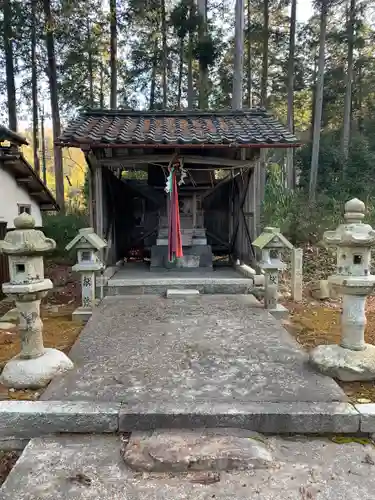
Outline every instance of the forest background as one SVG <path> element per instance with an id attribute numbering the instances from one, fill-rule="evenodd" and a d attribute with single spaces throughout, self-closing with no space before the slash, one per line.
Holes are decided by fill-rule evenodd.
<path id="1" fill-rule="evenodd" d="M 268 153 L 266 194 L 263 210 L 264 222 L 279 226 L 294 243 L 318 241 L 324 228 L 337 224 L 342 215 L 342 205 L 350 197 L 357 196 L 368 204 L 370 221 L 375 221 L 374 195 L 375 137 L 375 2 L 366 0 L 235 0 L 174 0 L 85 0 L 2 0 L 0 24 L 3 35 L 0 57 L 0 121 L 26 136 L 31 145 L 23 149 L 29 162 L 44 179 L 68 214 L 76 219 L 72 231 L 85 222 L 86 164 L 80 150 L 53 148 L 54 140 L 69 119 L 88 108 L 187 109 L 218 109 L 232 107 L 265 107 L 287 125 L 300 139 L 304 145 L 294 154 L 277 151 Z M 72 228 L 71 217 L 64 224 Z M 53 225 L 62 226 L 55 219 Z"/>

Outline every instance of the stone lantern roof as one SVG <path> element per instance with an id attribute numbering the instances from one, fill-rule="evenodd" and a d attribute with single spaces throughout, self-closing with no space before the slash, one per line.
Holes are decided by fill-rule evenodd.
<path id="1" fill-rule="evenodd" d="M 371 226 L 362 222 L 365 215 L 365 205 L 361 200 L 354 198 L 346 203 L 344 216 L 345 222 L 339 226 L 336 230 L 330 231 L 326 231 L 323 236 L 323 241 L 329 246 L 362 247 L 370 247 L 374 245 L 375 241 L 375 232 Z"/>
<path id="2" fill-rule="evenodd" d="M 283 248 L 294 249 L 293 245 L 282 235 L 279 228 L 269 227 L 265 227 L 263 231 L 256 239 L 253 243 L 253 246 L 261 250 L 268 249 L 276 249 Z"/>
<path id="3" fill-rule="evenodd" d="M 15 218 L 14 221 L 15 230 L 9 231 L 6 235 L 4 240 L 0 242 L 0 252 L 9 255 L 36 255 L 45 253 L 55 249 L 56 245 L 55 241 L 46 237 L 42 231 L 35 229 L 35 220 L 31 215 L 24 213 Z"/>
<path id="4" fill-rule="evenodd" d="M 80 245 L 89 246 L 89 247 L 98 251 L 103 250 L 107 246 L 107 242 L 103 239 L 98 236 L 94 231 L 94 229 L 90 227 L 91 228 L 84 228 L 80 229 L 78 235 L 66 246 L 66 250 L 69 251 L 76 247 Z"/>

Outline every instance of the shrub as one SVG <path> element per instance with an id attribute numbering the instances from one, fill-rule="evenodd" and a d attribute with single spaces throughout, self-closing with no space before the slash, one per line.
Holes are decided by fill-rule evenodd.
<path id="1" fill-rule="evenodd" d="M 53 253 L 53 257 L 64 260 L 69 259 L 66 253 L 65 247 L 77 234 L 79 230 L 84 227 L 88 227 L 88 219 L 86 214 L 80 213 L 72 213 L 65 215 L 58 214 L 54 215 L 45 215 L 43 219 L 43 229 L 46 236 L 55 240 L 57 245 L 55 252 Z"/>

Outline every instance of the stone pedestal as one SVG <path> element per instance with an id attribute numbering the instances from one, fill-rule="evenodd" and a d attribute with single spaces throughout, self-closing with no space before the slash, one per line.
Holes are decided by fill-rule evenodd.
<path id="1" fill-rule="evenodd" d="M 316 347 L 310 354 L 310 362 L 322 372 L 343 381 L 358 381 L 375 380 L 375 346 L 365 343 L 364 337 L 366 322 L 366 297 L 372 293 L 375 287 L 375 276 L 370 275 L 370 266 L 371 248 L 375 243 L 375 231 L 368 225 L 362 223 L 366 206 L 359 200 L 355 199 L 345 204 L 345 222 L 335 231 L 329 231 L 324 234 L 324 241 L 329 245 L 337 247 L 337 261 L 336 274 L 329 277 L 328 281 L 333 290 L 343 297 L 341 321 L 341 340 L 340 345 L 324 345 Z"/>
<path id="2" fill-rule="evenodd" d="M 279 273 L 279 267 L 262 267 L 265 272 L 265 287 L 264 302 L 264 306 L 275 318 L 279 319 L 283 319 L 287 317 L 289 313 L 285 307 L 278 303 Z"/>
<path id="3" fill-rule="evenodd" d="M 35 222 L 33 218 L 27 214 L 23 214 L 14 220 L 15 231 L 7 234 L 4 241 L 0 242 L 1 250 L 9 256 L 10 273 L 11 281 L 3 285 L 4 293 L 14 298 L 19 315 L 19 328 L 21 340 L 21 352 L 6 364 L 0 378 L 0 382 L 6 386 L 18 389 L 39 388 L 46 386 L 55 375 L 63 373 L 73 367 L 71 360 L 62 352 L 55 349 L 45 349 L 43 342 L 43 325 L 40 315 L 40 306 L 41 300 L 53 286 L 52 281 L 43 277 L 43 259 L 42 254 L 55 247 L 55 242 L 45 237 L 43 233 L 34 229 Z"/>
<path id="4" fill-rule="evenodd" d="M 81 273 L 81 283 L 82 305 L 75 310 L 72 315 L 73 320 L 78 321 L 85 323 L 89 320 L 92 315 L 92 311 L 96 303 L 95 272 L 91 271 L 84 271 L 77 269 L 77 265 L 72 268 Z"/>

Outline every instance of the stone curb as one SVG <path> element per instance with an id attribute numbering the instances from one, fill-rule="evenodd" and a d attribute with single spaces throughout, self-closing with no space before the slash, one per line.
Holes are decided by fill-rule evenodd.
<path id="1" fill-rule="evenodd" d="M 370 403 L 368 404 L 358 404 L 354 405 L 356 409 L 360 415 L 360 431 L 366 433 L 375 433 L 375 403 Z"/>
<path id="2" fill-rule="evenodd" d="M 101 402 L 69 401 L 0 401 L 0 438 L 11 437 L 15 439 L 36 437 L 56 433 L 110 433 L 117 432 L 119 428 L 119 412 L 122 404 Z"/>
<path id="3" fill-rule="evenodd" d="M 285 403 L 263 402 L 265 403 L 242 403 L 237 408 L 234 402 L 229 412 L 228 405 L 203 403 L 195 404 L 195 408 L 179 408 L 173 403 L 169 405 L 151 404 L 147 406 L 135 405 L 128 408 L 122 407 L 119 418 L 119 430 L 123 432 L 129 432 L 137 430 L 144 431 L 159 428 L 172 428 L 231 427 L 244 428 L 263 433 L 301 433 L 305 434 L 318 433 L 357 433 L 360 428 L 360 415 L 352 405 L 347 403 L 303 403 L 299 402 Z"/>
<path id="4" fill-rule="evenodd" d="M 233 404 L 229 412 L 227 405 L 220 404 L 196 403 L 194 407 L 181 407 L 171 404 L 150 403 L 146 405 L 135 405 L 127 407 L 121 403 L 74 401 L 0 401 L 0 450 L 4 442 L 4 447 L 16 449 L 23 446 L 25 440 L 35 437 L 61 433 L 109 433 L 153 430 L 159 428 L 179 429 L 177 428 L 228 427 L 243 428 L 264 433 L 296 433 L 307 434 L 375 432 L 375 404 L 352 405 L 348 403 L 332 402 L 305 403 L 301 402 L 289 403 L 277 403 L 273 402 Z"/>

